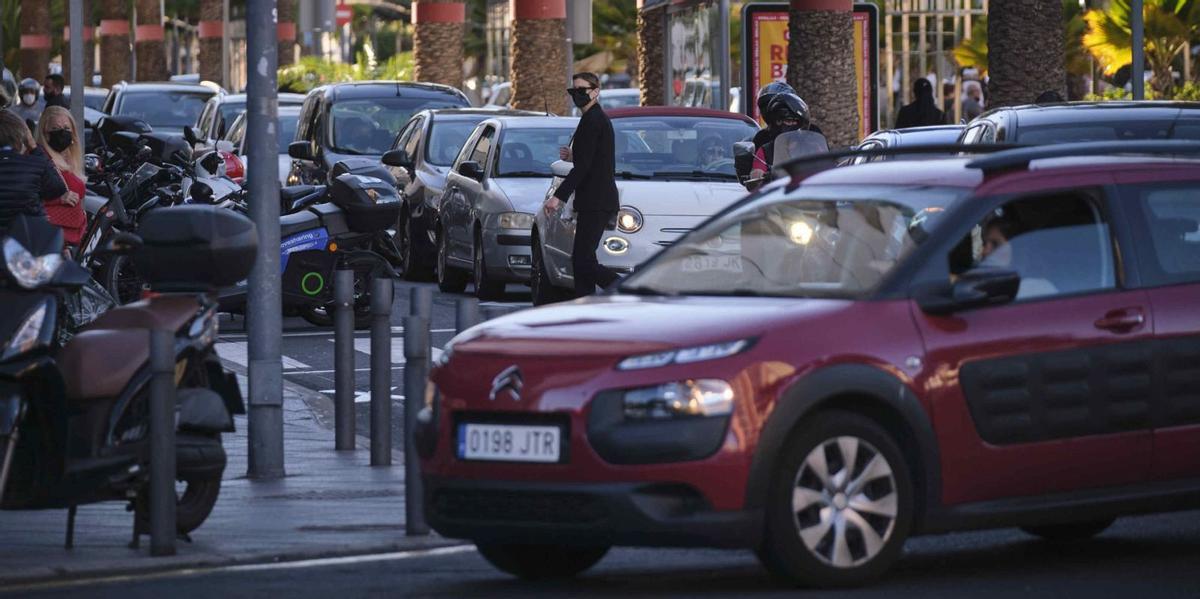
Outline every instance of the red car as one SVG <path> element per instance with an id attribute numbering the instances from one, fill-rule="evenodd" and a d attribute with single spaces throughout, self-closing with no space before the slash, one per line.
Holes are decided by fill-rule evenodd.
<path id="1" fill-rule="evenodd" d="M 935 160 L 875 162 L 777 182 L 706 223 L 626 278 L 616 293 L 512 314 L 474 328 L 454 340 L 432 373 L 418 437 L 431 525 L 444 536 L 470 539 L 496 567 L 524 577 L 572 575 L 594 565 L 612 545 L 744 547 L 753 549 L 771 572 L 793 582 L 823 586 L 859 585 L 887 571 L 909 535 L 1012 526 L 1055 541 L 1095 536 L 1122 515 L 1200 507 L 1200 164 L 1176 155 L 1200 156 L 1200 144 L 1147 142 L 1133 145 L 1062 145 Z"/>

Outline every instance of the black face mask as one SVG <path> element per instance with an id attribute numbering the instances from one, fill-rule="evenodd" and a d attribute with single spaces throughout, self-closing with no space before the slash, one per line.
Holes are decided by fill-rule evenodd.
<path id="1" fill-rule="evenodd" d="M 589 94 L 589 90 L 577 88 L 570 88 L 568 91 L 575 106 L 581 109 L 585 107 L 592 100 Z"/>
<path id="2" fill-rule="evenodd" d="M 48 144 L 50 148 L 57 152 L 63 152 L 73 144 L 73 135 L 69 130 L 63 129 L 48 131 L 47 138 Z"/>

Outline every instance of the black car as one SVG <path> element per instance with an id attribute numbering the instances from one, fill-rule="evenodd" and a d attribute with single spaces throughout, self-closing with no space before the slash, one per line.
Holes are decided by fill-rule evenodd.
<path id="1" fill-rule="evenodd" d="M 1141 101 L 1137 102 L 1074 102 L 1044 105 L 1030 105 L 1000 108 L 986 112 L 970 122 L 959 138 L 960 143 L 968 144 L 991 143 L 1012 143 L 1026 145 L 1102 141 L 1181 139 L 1186 140 L 1200 140 L 1200 102 Z"/>
<path id="2" fill-rule="evenodd" d="M 180 83 L 123 83 L 113 85 L 100 111 L 108 115 L 136 117 L 148 123 L 154 131 L 183 136 L 183 127 L 194 125 L 204 108 L 207 101 L 218 93 L 218 89 L 207 85 Z"/>
<path id="3" fill-rule="evenodd" d="M 963 125 L 936 125 L 928 126 L 881 130 L 873 133 L 861 141 L 855 149 L 860 150 L 873 150 L 911 146 L 942 145 L 949 145 L 954 144 L 964 129 Z M 894 159 L 904 155 L 886 156 L 880 156 L 860 155 L 848 160 L 847 164 L 859 164 Z"/>
<path id="4" fill-rule="evenodd" d="M 392 145 L 397 133 L 414 114 L 422 109 L 468 107 L 470 102 L 461 91 L 446 85 L 385 81 L 330 84 L 310 91 L 303 103 L 295 140 L 288 146 L 288 153 L 293 160 L 288 179 L 289 184 L 325 184 L 328 171 L 339 161 L 353 157 L 366 157 L 378 160 Z"/>
<path id="5" fill-rule="evenodd" d="M 468 109 L 428 109 L 416 113 L 403 128 L 382 160 L 397 181 L 397 186 L 404 203 L 394 237 L 403 259 L 405 278 L 412 281 L 432 277 L 436 260 L 435 226 L 440 200 L 450 168 L 465 142 L 479 123 L 486 119 L 499 116 L 548 116 L 544 113 L 514 110 Z"/>

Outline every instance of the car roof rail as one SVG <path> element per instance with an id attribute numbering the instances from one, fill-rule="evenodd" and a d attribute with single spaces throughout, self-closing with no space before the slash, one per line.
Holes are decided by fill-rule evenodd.
<path id="1" fill-rule="evenodd" d="M 1025 146 L 1010 144 L 986 144 L 919 144 L 908 146 L 896 146 L 883 148 L 838 150 L 798 157 L 787 161 L 779 165 L 774 165 L 773 169 L 793 177 L 810 175 L 842 165 L 846 159 L 858 157 L 872 157 L 922 155 L 932 154 L 938 155 L 983 154 L 1024 148 Z"/>
<path id="2" fill-rule="evenodd" d="M 967 164 L 968 168 L 981 169 L 987 176 L 1003 172 L 1027 169 L 1032 161 L 1042 159 L 1076 157 L 1114 155 L 1145 155 L 1149 156 L 1194 155 L 1200 154 L 1200 142 L 1185 140 L 1152 140 L 1148 141 L 1118 141 L 1082 142 L 1023 147 L 976 159 Z"/>

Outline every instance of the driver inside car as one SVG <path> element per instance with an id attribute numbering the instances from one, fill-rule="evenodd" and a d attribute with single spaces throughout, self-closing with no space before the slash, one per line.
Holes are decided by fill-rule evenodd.
<path id="1" fill-rule="evenodd" d="M 730 155 L 731 151 L 729 145 L 722 141 L 722 139 L 716 136 L 710 136 L 701 141 L 700 145 L 699 162 L 704 170 L 715 170 L 720 168 L 729 164 L 732 159 Z"/>

